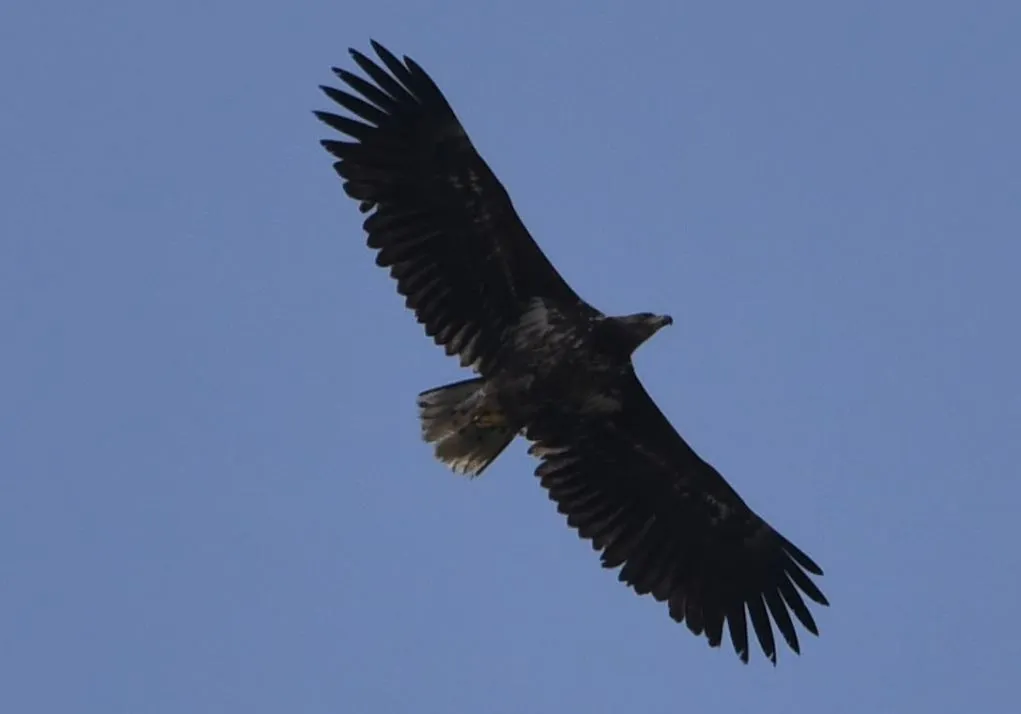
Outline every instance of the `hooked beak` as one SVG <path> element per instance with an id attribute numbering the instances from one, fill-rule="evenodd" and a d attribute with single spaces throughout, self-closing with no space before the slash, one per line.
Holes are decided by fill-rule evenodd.
<path id="1" fill-rule="evenodd" d="M 657 329 L 662 329 L 662 328 L 673 324 L 673 320 L 672 316 L 668 315 L 662 315 L 657 318 L 656 325 Z"/>

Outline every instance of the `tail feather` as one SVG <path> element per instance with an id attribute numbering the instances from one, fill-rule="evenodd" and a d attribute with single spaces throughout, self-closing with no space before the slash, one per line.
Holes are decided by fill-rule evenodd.
<path id="1" fill-rule="evenodd" d="M 423 439 L 434 445 L 436 458 L 456 472 L 474 477 L 480 475 L 506 448 L 516 436 L 518 430 L 504 421 L 503 416 L 487 398 L 485 379 L 475 378 L 450 384 L 423 392 L 418 398 Z"/>

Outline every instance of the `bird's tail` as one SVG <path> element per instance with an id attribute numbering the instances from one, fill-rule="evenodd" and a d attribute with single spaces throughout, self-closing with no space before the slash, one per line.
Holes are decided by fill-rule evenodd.
<path id="1" fill-rule="evenodd" d="M 503 451 L 517 435 L 518 430 L 507 423 L 495 400 L 487 398 L 486 381 L 480 377 L 450 384 L 423 392 L 418 397 L 423 438 L 428 443 L 435 444 L 435 457 L 456 472 L 474 477 L 479 476 Z"/>

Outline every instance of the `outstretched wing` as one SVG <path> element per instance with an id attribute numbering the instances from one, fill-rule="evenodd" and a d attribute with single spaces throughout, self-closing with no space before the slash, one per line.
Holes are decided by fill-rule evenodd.
<path id="1" fill-rule="evenodd" d="M 652 594 L 657 600 L 667 602 L 672 619 L 685 623 L 695 635 L 705 634 L 711 646 L 720 646 L 726 621 L 732 643 L 742 661 L 748 662 L 748 619 L 766 656 L 776 664 L 773 624 L 794 652 L 801 652 L 791 613 L 814 635 L 819 631 L 802 595 L 824 606 L 829 603 L 807 574 L 823 574 L 812 560 L 755 514 L 712 466 L 701 459 L 675 431 L 631 370 L 621 391 L 623 409 L 604 420 L 564 425 L 550 419 L 534 423 L 525 434 L 535 442 L 529 451 L 543 459 L 535 473 L 571 526 L 594 545 L 607 569 L 623 565 L 618 577 L 640 594 Z"/>
<path id="2" fill-rule="evenodd" d="M 357 118 L 319 111 L 316 117 L 355 141 L 323 140 L 322 145 L 339 160 L 334 165 L 348 195 L 359 202 L 362 212 L 374 211 L 364 222 L 368 245 L 377 251 L 376 264 L 388 268 L 407 304 L 435 342 L 484 374 L 498 352 L 503 330 L 516 322 L 529 298 L 544 297 L 569 303 L 581 300 L 542 253 L 519 218 L 506 191 L 476 150 L 440 89 L 419 65 L 405 56 L 403 62 L 378 43 L 371 42 L 383 66 L 352 48 L 351 55 L 370 80 L 339 68 L 333 70 L 352 92 L 322 86 L 325 93 Z"/>

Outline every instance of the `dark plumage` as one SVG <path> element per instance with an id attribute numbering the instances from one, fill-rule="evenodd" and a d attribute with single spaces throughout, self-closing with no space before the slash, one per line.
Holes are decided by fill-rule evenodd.
<path id="1" fill-rule="evenodd" d="M 633 352 L 671 319 L 649 313 L 610 318 L 582 300 L 561 277 L 523 226 L 505 190 L 477 152 L 438 86 L 412 59 L 399 59 L 373 41 L 381 65 L 353 49 L 351 55 L 368 79 L 334 68 L 348 90 L 323 87 L 323 91 L 356 118 L 316 111 L 317 117 L 352 141 L 324 140 L 346 192 L 369 215 L 363 224 L 378 265 L 388 269 L 407 305 L 435 342 L 477 373 L 475 378 L 423 392 L 418 399 L 424 439 L 434 445 L 437 458 L 459 472 L 479 476 L 519 433 L 532 442 L 530 452 L 542 460 L 535 473 L 569 523 L 600 552 L 605 568 L 621 567 L 619 578 L 638 592 L 668 603 L 670 616 L 718 647 L 726 624 L 735 651 L 747 663 L 749 622 L 766 656 L 775 663 L 774 626 L 793 651 L 801 651 L 792 616 L 814 635 L 819 632 L 804 599 L 829 604 L 807 574 L 822 575 L 819 566 L 755 514 L 712 466 L 700 458 L 670 425 L 637 378 L 631 360 Z"/>

